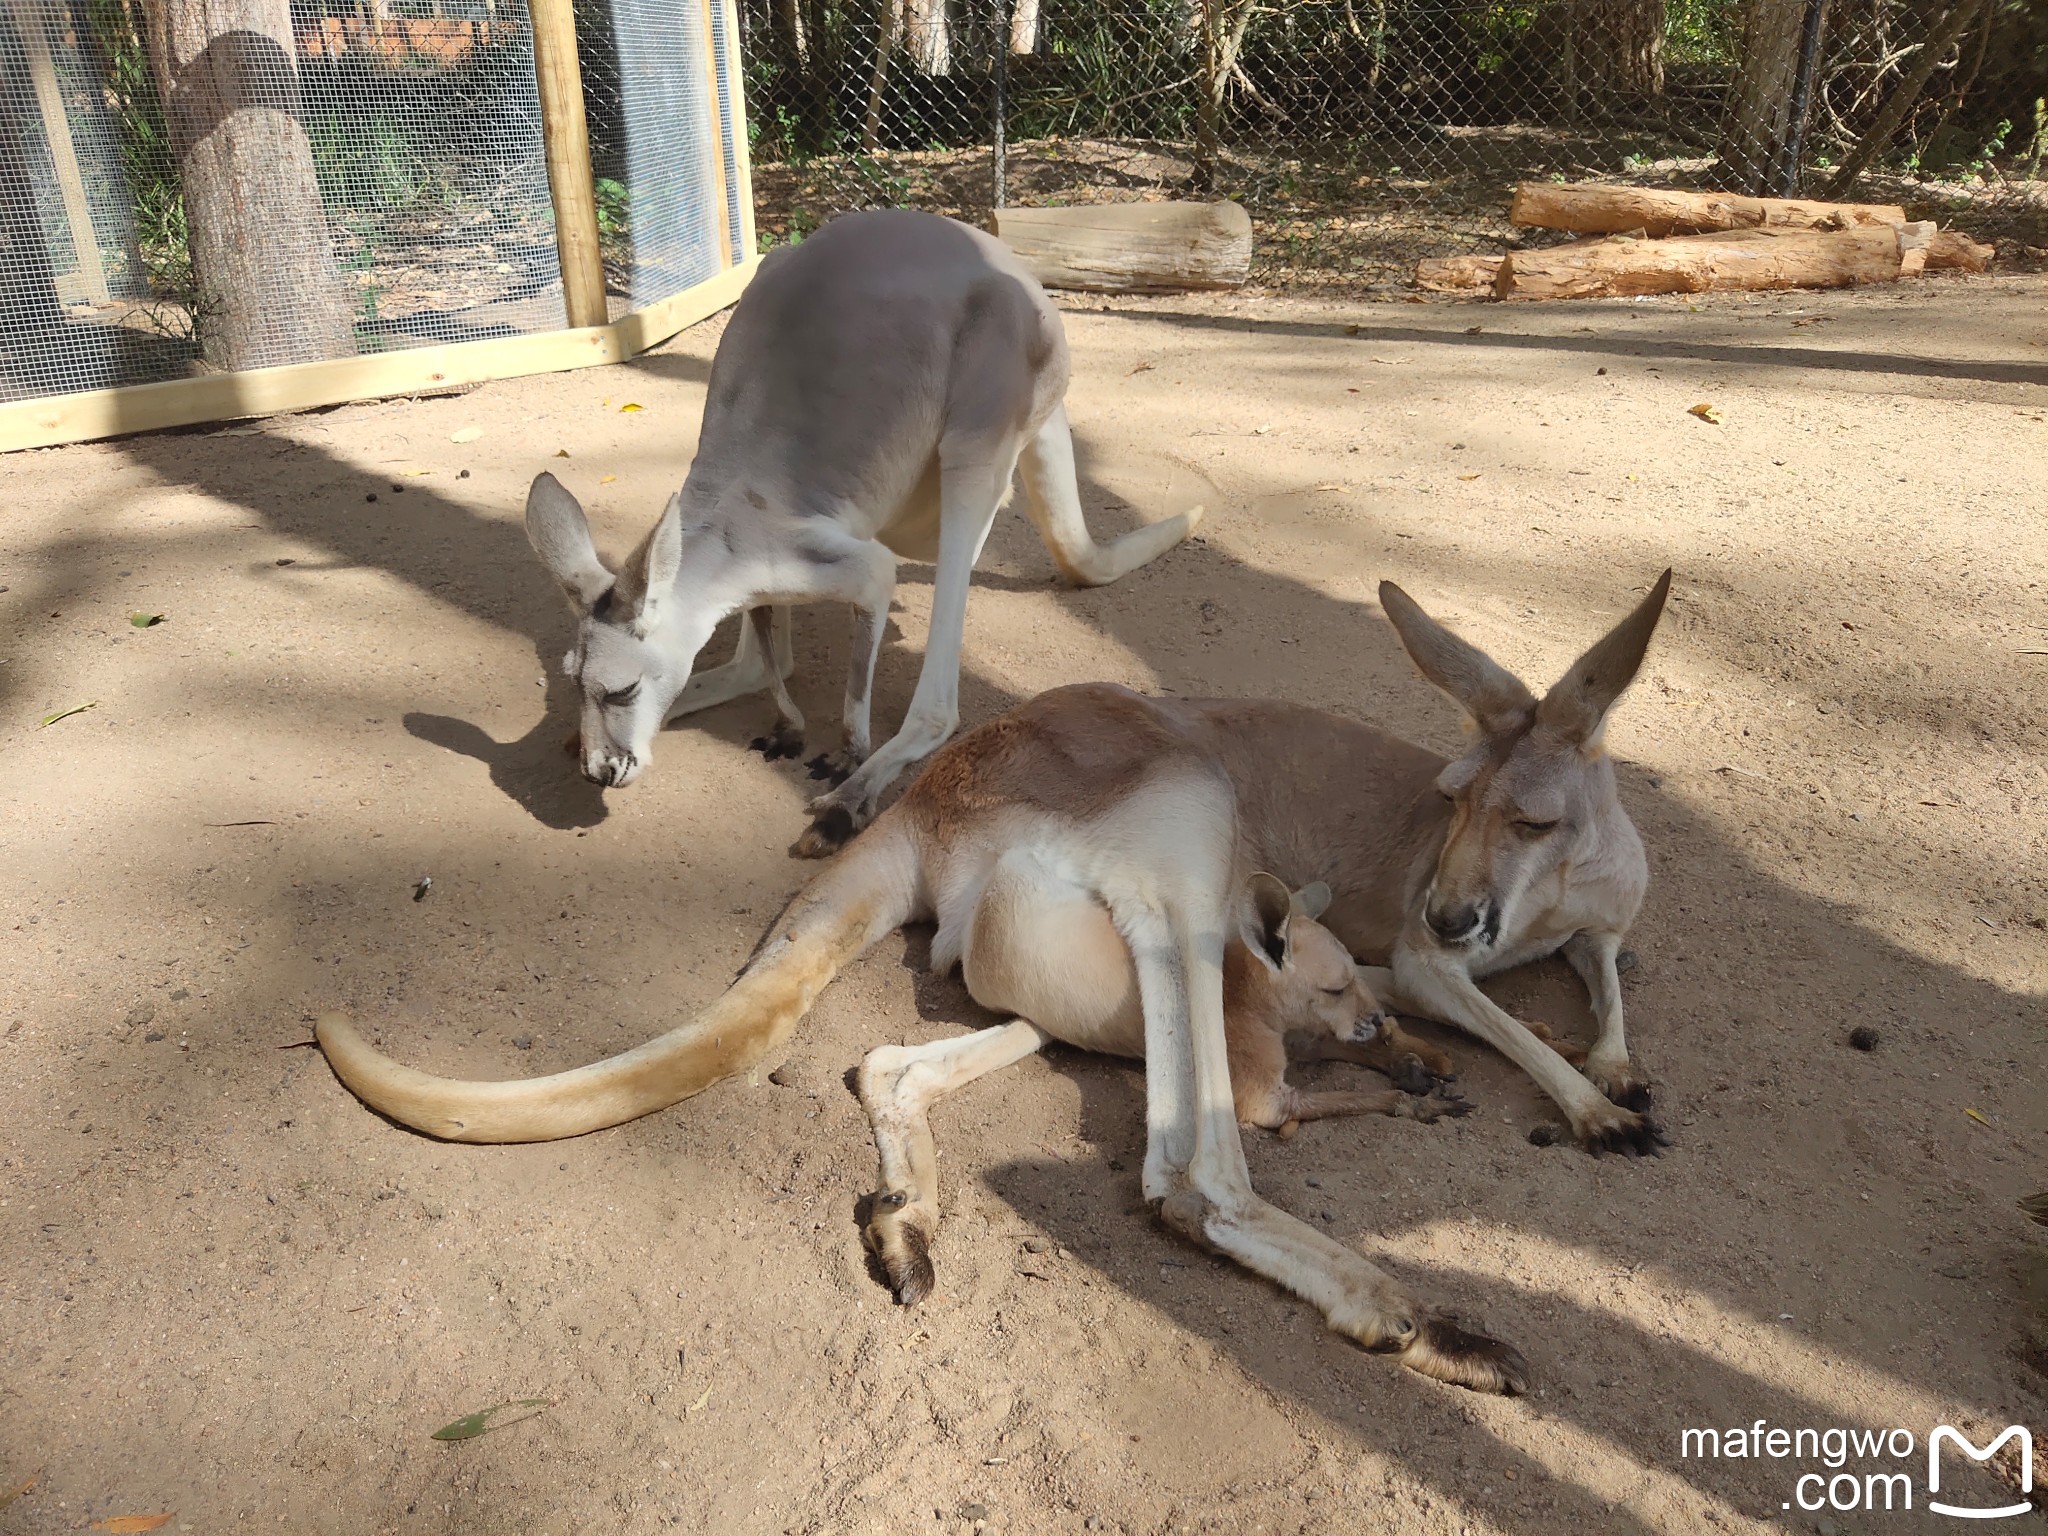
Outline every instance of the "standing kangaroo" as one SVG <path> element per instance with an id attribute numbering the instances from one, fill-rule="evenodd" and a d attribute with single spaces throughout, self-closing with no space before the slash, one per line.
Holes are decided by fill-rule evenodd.
<path id="1" fill-rule="evenodd" d="M 1200 507 L 1096 546 L 1084 522 L 1064 401 L 1071 367 L 1059 311 L 1000 241 L 952 220 L 906 211 L 871 211 L 839 217 L 800 244 L 769 253 L 736 308 L 714 356 L 698 451 L 681 489 L 618 573 L 598 559 L 581 504 L 549 473 L 534 480 L 525 512 L 531 545 L 566 593 L 580 627 L 564 668 L 582 693 L 579 760 L 591 782 L 622 788 L 646 767 L 657 731 L 669 719 L 765 689 L 774 696 L 779 725 L 756 745 L 772 760 L 802 752 L 805 725 L 783 682 L 790 669 L 788 604 L 838 599 L 855 609 L 841 755 L 812 762 L 813 775 L 841 782 L 807 807 L 812 820 L 795 851 L 826 856 L 869 822 L 884 790 L 948 739 L 958 724 L 958 675 L 970 576 L 1020 463 L 1030 517 L 1065 578 L 1078 585 L 1105 585 L 1178 543 L 1200 522 Z M 900 558 L 936 562 L 927 655 L 902 729 L 871 753 L 872 680 Z M 693 677 L 696 660 L 718 623 L 744 612 L 734 660 Z"/>
<path id="2" fill-rule="evenodd" d="M 1334 894 L 1320 920 L 1355 957 L 1391 962 L 1359 973 L 1382 1004 L 1460 1025 L 1496 1046 L 1557 1100 L 1590 1150 L 1654 1151 L 1662 1137 L 1640 1108 L 1645 1090 L 1628 1065 L 1614 957 L 1647 889 L 1647 861 L 1600 746 L 1607 715 L 1638 669 L 1669 592 L 1670 572 L 1539 701 L 1498 664 L 1430 619 L 1399 587 L 1383 582 L 1380 602 L 1416 665 L 1474 716 L 1479 739 L 1454 762 L 1369 725 L 1281 702 L 1154 699 L 1105 683 L 1053 689 L 969 733 L 937 756 L 892 808 L 790 904 L 733 986 L 697 1018 L 626 1053 L 549 1077 L 492 1083 L 435 1078 L 382 1056 L 340 1015 L 321 1018 L 316 1035 L 341 1081 L 373 1110 L 435 1137 L 481 1143 L 552 1140 L 615 1125 L 670 1105 L 778 1051 L 840 967 L 907 921 L 937 921 L 934 953 L 955 955 L 998 869 L 1029 872 L 1040 899 L 1106 910 L 1137 981 L 1145 1044 L 1148 1141 L 1142 1187 L 1168 1224 L 1314 1301 L 1335 1329 L 1429 1374 L 1492 1390 L 1513 1390 L 1523 1375 L 1512 1349 L 1432 1317 L 1360 1256 L 1261 1201 L 1251 1189 L 1236 1121 L 1224 1004 L 1225 939 L 1246 871 L 1269 871 L 1293 890 L 1323 882 Z M 1587 985 L 1600 1032 L 1581 1077 L 1546 1040 L 1485 998 L 1473 979 L 1561 950 Z"/>

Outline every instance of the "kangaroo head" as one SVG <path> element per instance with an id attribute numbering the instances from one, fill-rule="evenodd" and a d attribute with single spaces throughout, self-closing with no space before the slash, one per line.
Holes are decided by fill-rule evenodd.
<path id="1" fill-rule="evenodd" d="M 1241 910 L 1239 936 L 1255 962 L 1267 972 L 1276 1006 L 1275 1023 L 1284 1031 L 1298 1030 L 1325 1033 L 1342 1040 L 1365 1044 L 1375 1038 L 1387 1020 L 1378 998 L 1359 979 L 1350 954 L 1330 931 L 1315 920 L 1331 901 L 1330 888 L 1319 882 L 1291 895 L 1284 883 L 1269 873 L 1258 872 L 1249 877 Z"/>
<path id="2" fill-rule="evenodd" d="M 624 787 L 648 764 L 655 735 L 691 673 L 698 652 L 711 635 L 700 608 L 690 609 L 676 602 L 673 588 L 682 557 L 681 496 L 672 497 L 658 522 L 617 573 L 596 555 L 582 505 L 551 474 L 541 473 L 531 485 L 525 524 L 534 550 L 562 588 L 579 622 L 575 643 L 564 659 L 564 672 L 581 693 L 581 769 L 587 779 L 603 786 Z"/>
<path id="3" fill-rule="evenodd" d="M 1672 572 L 1666 569 L 1640 604 L 1576 662 L 1539 702 L 1511 673 L 1433 620 L 1397 585 L 1381 583 L 1380 603 L 1421 673 L 1465 709 L 1478 729 L 1474 746 L 1442 771 L 1435 786 L 1450 803 L 1449 826 L 1422 912 L 1430 936 L 1441 946 L 1484 951 L 1516 929 L 1517 905 L 1530 891 L 1565 869 L 1595 864 L 1609 850 L 1619 809 L 1612 768 L 1600 747 L 1608 712 L 1636 675 L 1667 598 Z"/>

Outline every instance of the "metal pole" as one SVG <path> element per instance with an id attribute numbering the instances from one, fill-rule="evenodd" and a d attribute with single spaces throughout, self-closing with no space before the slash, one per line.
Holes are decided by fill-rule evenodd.
<path id="1" fill-rule="evenodd" d="M 1791 198 L 1799 192 L 1812 87 L 1823 28 L 1827 0 L 1807 0 L 1798 65 L 1789 107 L 1789 119 L 1776 179 L 1778 196 Z"/>
<path id="2" fill-rule="evenodd" d="M 593 178 L 571 0 L 528 0 L 546 160 L 563 283 L 566 318 L 570 328 L 601 326 L 609 322 Z"/>
<path id="3" fill-rule="evenodd" d="M 994 55 L 992 70 L 993 117 L 992 130 L 992 208 L 1000 211 L 1006 203 L 1007 62 L 1009 51 L 1009 8 L 1006 0 L 995 0 Z"/>

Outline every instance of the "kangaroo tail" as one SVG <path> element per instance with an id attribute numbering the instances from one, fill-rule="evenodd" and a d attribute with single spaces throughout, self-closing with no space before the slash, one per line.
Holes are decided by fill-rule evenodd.
<path id="1" fill-rule="evenodd" d="M 548 1142 L 608 1127 L 666 1108 L 759 1061 L 786 1041 L 818 995 L 840 968 L 911 917 L 918 883 L 915 846 L 902 821 L 885 816 L 794 900 L 734 984 L 699 1017 L 630 1051 L 593 1064 L 543 1077 L 508 1081 L 466 1081 L 436 1077 L 403 1065 L 375 1050 L 345 1017 L 329 1013 L 316 1024 L 316 1039 L 343 1084 L 369 1107 L 411 1128 L 444 1140 L 475 1143 Z"/>

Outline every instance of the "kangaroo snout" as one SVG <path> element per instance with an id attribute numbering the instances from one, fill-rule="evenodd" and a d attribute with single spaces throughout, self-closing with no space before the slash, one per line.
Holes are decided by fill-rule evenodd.
<path id="1" fill-rule="evenodd" d="M 1462 945 L 1478 942 L 1492 928 L 1492 903 L 1487 901 L 1446 904 L 1432 900 L 1425 909 L 1425 922 L 1434 937 L 1445 944 Z"/>
<path id="2" fill-rule="evenodd" d="M 582 768 L 584 777 L 590 782 L 604 788 L 624 787 L 635 778 L 641 765 L 637 758 L 629 754 L 618 757 L 599 757 L 585 759 Z"/>

